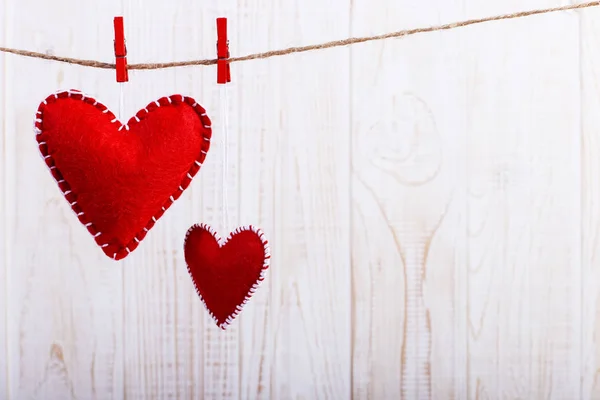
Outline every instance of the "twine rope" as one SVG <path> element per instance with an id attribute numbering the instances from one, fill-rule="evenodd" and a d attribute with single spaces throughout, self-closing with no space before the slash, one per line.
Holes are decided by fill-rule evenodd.
<path id="1" fill-rule="evenodd" d="M 244 61 L 269 58 L 297 53 L 334 48 L 372 41 L 377 41 L 392 38 L 398 38 L 423 33 L 449 30 L 488 22 L 521 18 L 530 16 L 571 10 L 582 9 L 600 6 L 600 0 L 589 2 L 549 8 L 524 11 L 456 22 L 445 24 L 404 30 L 372 36 L 350 38 L 311 45 L 296 47 L 291 47 L 283 49 L 251 54 L 238 57 L 232 57 L 228 59 L 230 63 Z M 0 52 L 9 53 L 20 56 L 29 57 L 78 65 L 89 67 L 107 69 L 116 69 L 115 64 L 104 62 L 51 55 L 37 52 L 5 47 L 0 47 Z M 148 63 L 128 64 L 128 70 L 151 70 L 187 66 L 213 65 L 217 63 L 217 59 L 203 59 L 201 60 L 181 61 L 158 63 Z"/>

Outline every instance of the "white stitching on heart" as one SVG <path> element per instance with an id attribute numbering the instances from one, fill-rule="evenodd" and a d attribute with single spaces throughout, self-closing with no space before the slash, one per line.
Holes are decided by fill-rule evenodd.
<path id="1" fill-rule="evenodd" d="M 249 230 L 257 234 L 263 245 L 264 253 L 264 262 L 259 276 L 257 280 L 251 287 L 248 293 L 242 303 L 236 306 L 236 309 L 226 318 L 225 322 L 220 323 L 208 307 L 201 295 L 196 284 L 192 279 L 196 292 L 209 314 L 221 329 L 225 330 L 239 314 L 251 298 L 258 288 L 260 284 L 265 278 L 266 272 L 270 265 L 271 253 L 269 243 L 262 230 L 251 225 L 239 227 L 229 234 L 229 236 L 224 241 L 212 227 L 205 223 L 202 223 L 191 226 L 186 233 L 184 241 L 184 249 L 185 249 L 188 237 L 194 229 L 200 228 L 209 232 L 216 240 L 221 248 L 238 233 Z M 192 276 L 189 265 L 186 263 L 188 274 Z"/>
<path id="2" fill-rule="evenodd" d="M 199 116 L 204 127 L 208 130 L 203 133 L 203 139 L 210 143 L 211 131 L 211 126 L 205 110 L 194 99 L 179 94 L 163 97 L 151 103 L 143 109 L 143 113 L 138 117 L 139 112 L 131 118 L 128 123 L 122 124 L 114 114 L 104 105 L 93 98 L 77 90 L 72 89 L 58 91 L 48 96 L 39 106 L 34 119 L 34 129 L 39 150 L 43 160 L 58 184 L 59 188 L 65 197 L 70 195 L 76 199 L 72 202 L 67 199 L 80 222 L 85 226 L 90 234 L 96 239 L 96 243 L 102 248 L 108 247 L 110 243 L 100 243 L 102 233 L 96 229 L 91 221 L 81 221 L 86 218 L 83 210 L 78 211 L 74 208 L 78 207 L 76 194 L 72 192 L 68 183 L 64 178 L 56 179 L 53 170 L 62 175 L 56 167 L 52 156 L 47 153 L 46 142 L 38 138 L 42 134 L 43 118 L 43 108 L 50 101 L 57 100 L 61 95 L 65 94 L 70 98 L 81 100 L 102 110 L 103 114 L 110 114 L 111 122 L 119 126 L 119 132 L 123 129 L 128 130 L 131 123 L 138 123 L 149 114 L 148 107 L 154 103 L 159 107 L 173 104 L 174 100 L 177 100 L 176 104 L 183 103 L 190 105 Z M 190 184 L 192 179 L 202 165 L 201 161 L 195 160 L 194 165 L 198 170 L 193 174 L 189 170 L 184 179 L 189 179 L 186 184 L 183 180 L 176 192 L 169 197 L 169 202 L 161 207 L 160 216 L 168 209 Z M 125 250 L 129 254 L 134 250 L 149 230 L 148 226 L 156 223 L 158 214 L 152 216 L 151 220 L 125 247 L 117 249 L 112 258 L 116 260 L 118 254 Z M 202 148 L 200 157 L 204 158 L 208 152 Z M 167 104 L 161 104 L 162 100 L 167 100 Z M 62 184 L 66 186 L 63 190 Z"/>

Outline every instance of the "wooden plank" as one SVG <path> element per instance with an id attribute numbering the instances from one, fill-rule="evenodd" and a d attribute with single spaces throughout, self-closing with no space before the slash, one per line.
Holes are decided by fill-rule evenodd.
<path id="1" fill-rule="evenodd" d="M 236 389 L 223 389 L 224 379 L 218 375 L 223 373 L 224 358 L 238 359 L 237 347 L 224 352 L 211 353 L 214 343 L 220 344 L 223 337 L 237 337 L 236 332 L 224 333 L 214 325 L 197 296 L 191 279 L 188 274 L 183 254 L 183 241 L 188 227 L 197 222 L 213 223 L 220 215 L 220 161 L 218 146 L 213 142 L 205 163 L 191 185 L 151 230 L 138 249 L 125 260 L 124 266 L 126 398 L 215 398 L 237 398 Z M 187 0 L 176 4 L 153 2 L 151 6 L 134 1 L 124 1 L 124 12 L 130 62 L 143 62 L 196 59 L 214 56 L 216 35 L 215 9 L 195 1 Z M 218 120 L 218 95 L 215 67 L 190 67 L 130 73 L 130 81 L 125 87 L 125 119 L 148 103 L 162 96 L 178 93 L 193 97 L 205 108 L 213 123 Z M 228 376 L 237 371 L 237 366 L 229 363 L 225 372 Z M 230 379 L 230 383 L 237 386 L 237 379 Z"/>
<path id="2" fill-rule="evenodd" d="M 467 43 L 469 51 L 467 97 L 468 242 L 469 398 L 580 398 L 580 346 L 581 244 L 580 169 L 579 54 L 577 17 L 568 12 L 471 27 Z M 472 0 L 473 9 L 482 3 Z M 556 2 L 546 1 L 545 6 L 551 7 Z"/>
<path id="3" fill-rule="evenodd" d="M 21 57 L 5 55 L 5 96 L 12 100 L 3 117 L 4 133 L 8 138 L 5 159 L 6 175 L 5 189 L 6 265 L 9 272 L 7 281 L 8 315 L 8 353 L 10 398 L 47 399 L 92 399 L 123 398 L 122 325 L 122 270 L 104 255 L 74 215 L 40 157 L 34 138 L 32 123 L 38 105 L 46 96 L 59 89 L 78 88 L 113 106 L 117 97 L 111 71 L 95 70 Z M 6 7 L 9 11 L 5 27 L 7 46 L 84 58 L 111 60 L 112 56 L 112 17 L 120 7 L 117 1 L 85 4 L 75 0 L 64 0 L 59 8 L 53 3 L 9 0 Z"/>
<path id="4" fill-rule="evenodd" d="M 203 182 L 204 188 L 200 197 L 203 205 L 201 222 L 208 223 L 218 231 L 221 237 L 225 237 L 239 225 L 240 217 L 239 210 L 243 192 L 240 191 L 240 164 L 239 135 L 244 134 L 236 128 L 235 123 L 225 126 L 224 119 L 235 121 L 236 111 L 229 99 L 229 87 L 216 86 L 216 71 L 212 70 L 207 81 L 217 95 L 213 100 L 213 123 L 214 129 L 213 144 L 210 167 L 206 170 Z M 204 343 L 204 398 L 225 399 L 238 399 L 242 397 L 241 376 L 241 364 L 244 358 L 241 353 L 239 316 L 224 331 L 217 327 L 214 321 L 205 312 Z M 229 35 L 232 34 L 233 23 L 229 22 Z M 224 139 L 226 128 L 228 139 Z M 225 180 L 222 179 L 225 172 Z"/>
<path id="5" fill-rule="evenodd" d="M 274 59 L 261 61 L 233 64 L 233 87 L 237 89 L 229 97 L 231 101 L 231 130 L 237 132 L 239 140 L 239 160 L 240 186 L 237 194 L 240 207 L 240 224 L 254 224 L 261 228 L 269 240 L 273 258 L 265 279 L 239 317 L 240 341 L 240 399 L 276 399 L 273 386 L 288 379 L 286 375 L 279 377 L 281 366 L 274 358 L 276 351 L 286 351 L 276 345 L 276 323 L 278 308 L 274 301 L 277 290 L 281 291 L 279 281 L 285 265 L 281 256 L 284 251 L 279 238 L 281 213 L 285 210 L 279 195 L 282 182 L 281 144 L 284 137 L 293 133 L 282 130 L 279 117 L 281 106 L 282 94 L 275 82 L 285 82 L 281 63 Z M 272 2 L 266 0 L 252 1 L 245 0 L 241 5 L 247 12 L 245 18 L 236 19 L 231 27 L 235 40 L 231 42 L 235 54 L 248 54 L 272 47 L 273 31 L 282 29 L 279 20 L 264 14 L 263 9 L 273 7 Z M 253 40 L 244 40 L 251 33 Z M 291 394 L 283 393 L 285 399 Z"/>
<path id="6" fill-rule="evenodd" d="M 256 224 L 264 231 L 270 243 L 272 253 L 279 254 L 282 249 L 278 237 L 278 218 L 283 207 L 279 201 L 278 188 L 281 184 L 281 145 L 282 137 L 291 133 L 281 131 L 279 119 L 275 114 L 279 112 L 281 95 L 272 82 L 283 82 L 280 63 L 274 60 L 234 64 L 233 77 L 237 95 L 232 99 L 232 128 L 238 132 L 239 142 L 240 183 L 239 194 L 244 196 L 238 199 L 240 206 L 240 224 Z M 283 264 L 275 257 L 272 261 L 265 280 L 239 317 L 240 337 L 240 399 L 274 399 L 273 385 L 285 379 L 278 379 L 279 371 L 274 369 L 277 364 L 274 358 L 276 347 L 276 306 L 273 302 L 275 290 L 280 290 L 277 285 Z M 252 53 L 271 46 L 272 31 L 280 29 L 277 19 L 269 18 L 261 11 L 266 7 L 272 7 L 271 1 L 245 1 L 241 4 L 248 12 L 247 17 L 236 21 L 233 30 L 237 32 L 234 47 L 236 54 Z M 250 31 L 254 40 L 244 40 Z"/>
<path id="7" fill-rule="evenodd" d="M 580 398 L 584 400 L 600 398 L 600 347 L 598 343 L 600 339 L 600 267 L 598 236 L 600 225 L 600 211 L 598 204 L 600 197 L 600 142 L 598 138 L 600 123 L 600 50 L 600 25 L 598 21 L 600 10 L 590 9 L 580 12 L 581 89 L 582 135 L 581 151 L 582 161 L 582 281 L 582 361 L 581 394 Z"/>
<path id="8" fill-rule="evenodd" d="M 231 84 L 226 87 L 216 84 L 216 69 L 211 69 L 207 83 L 218 97 L 213 99 L 213 125 L 215 129 L 213 139 L 212 169 L 207 171 L 210 175 L 205 182 L 202 198 L 203 209 L 202 221 L 210 224 L 217 229 L 224 238 L 240 224 L 240 203 L 245 196 L 240 190 L 241 167 L 240 162 L 240 135 L 246 133 L 237 129 L 236 122 L 237 110 L 230 100 Z M 209 316 L 205 313 L 204 344 L 204 398 L 225 399 L 239 399 L 243 396 L 242 391 L 241 364 L 245 357 L 241 353 L 240 321 L 236 318 L 226 331 L 220 330 Z M 232 43 L 232 39 L 237 37 L 239 20 L 237 1 L 229 0 L 220 2 L 211 22 L 210 42 L 206 54 L 215 54 L 216 33 L 214 17 L 228 17 L 228 35 L 232 51 L 239 45 L 239 39 Z M 236 79 L 233 88 L 234 93 L 239 80 L 234 72 L 232 79 Z"/>
<path id="9" fill-rule="evenodd" d="M 272 250 L 271 268 L 262 287 L 240 316 L 241 398 L 325 398 L 344 399 L 350 397 L 350 329 L 349 198 L 349 78 L 348 49 L 335 49 L 234 64 L 234 83 L 238 88 L 236 112 L 240 142 L 240 223 L 258 223 L 269 236 Z M 264 0 L 245 0 L 237 6 L 245 14 L 234 25 L 238 30 L 235 53 L 244 54 L 346 37 L 349 26 L 349 3 L 342 4 L 338 1 L 293 1 L 280 3 Z"/>
<path id="10" fill-rule="evenodd" d="M 281 80 L 276 81 L 282 94 L 279 112 L 273 110 L 268 119 L 275 122 L 279 113 L 279 127 L 271 127 L 271 132 L 280 135 L 279 171 L 278 192 L 275 198 L 277 211 L 273 253 L 272 310 L 274 314 L 274 354 L 272 382 L 272 398 L 307 398 L 348 399 L 351 394 L 351 328 L 350 211 L 350 120 L 349 49 L 338 48 L 330 50 L 286 57 L 272 67 L 280 70 Z M 321 1 L 289 1 L 277 11 L 295 18 L 294 24 L 284 20 L 272 26 L 281 39 L 270 41 L 270 47 L 281 48 L 293 43 L 305 44 L 346 37 L 349 27 L 349 4 L 342 4 L 337 0 Z"/>
<path id="11" fill-rule="evenodd" d="M 466 398 L 466 307 L 465 234 L 466 230 L 464 150 L 466 123 L 464 112 L 466 76 L 463 66 L 463 32 L 454 31 L 354 46 L 352 50 L 352 177 L 353 353 L 353 399 L 411 399 Z M 357 0 L 353 3 L 352 36 L 362 36 L 462 19 L 458 2 L 436 1 L 416 5 L 409 1 L 394 2 Z"/>
<path id="12" fill-rule="evenodd" d="M 11 201 L 9 198 L 13 194 L 8 191 L 8 184 L 10 172 L 7 167 L 9 154 L 8 149 L 14 149 L 14 136 L 6 131 L 6 117 L 0 122 L 2 125 L 0 143 L 0 164 L 2 169 L 0 172 L 0 214 L 2 217 L 0 225 L 0 316 L 0 396 L 6 399 L 9 399 L 9 389 L 7 379 L 9 371 L 9 362 L 7 353 L 8 347 L 7 337 L 8 297 L 8 255 L 7 251 L 8 237 L 6 233 L 6 222 L 8 219 L 7 204 Z M 6 86 L 7 82 L 6 59 L 6 54 L 0 53 L 0 90 L 0 115 L 6 116 L 8 112 L 8 108 Z M 8 22 L 7 12 L 4 5 L 0 10 L 0 21 L 2 21 L 2 26 L 6 26 Z M 6 29 L 0 30 L 0 43 L 6 43 Z"/>

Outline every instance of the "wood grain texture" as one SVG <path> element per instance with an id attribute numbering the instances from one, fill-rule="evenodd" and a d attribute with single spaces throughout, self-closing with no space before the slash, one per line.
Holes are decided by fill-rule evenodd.
<path id="1" fill-rule="evenodd" d="M 467 145 L 468 237 L 467 241 L 468 289 L 468 351 L 469 373 L 468 385 L 470 398 L 580 398 L 581 316 L 581 237 L 580 126 L 578 21 L 576 14 L 562 13 L 484 27 L 474 27 L 467 41 L 471 52 L 467 65 L 469 80 L 467 87 Z M 521 0 L 511 3 L 515 9 L 527 8 Z M 481 2 L 473 1 L 473 7 L 481 6 Z M 547 0 L 548 7 L 556 4 Z"/>
<path id="2" fill-rule="evenodd" d="M 17 57 L 6 56 L 4 74 L 7 95 L 11 97 L 10 112 L 3 116 L 3 134 L 6 144 L 4 164 L 8 172 L 4 190 L 10 194 L 5 207 L 6 251 L 8 313 L 8 385 L 12 399 L 99 399 L 122 398 L 123 389 L 122 326 L 122 272 L 114 264 L 99 252 L 93 239 L 75 217 L 40 158 L 31 126 L 39 103 L 57 89 L 77 88 L 92 93 L 111 106 L 116 104 L 117 93 L 101 83 L 111 78 L 109 72 L 81 68 Z M 109 58 L 112 50 L 104 39 L 111 36 L 111 20 L 117 8 L 110 2 L 82 4 L 74 0 L 65 1 L 60 5 L 78 17 L 73 19 L 69 13 L 57 13 L 55 4 L 7 0 L 6 31 L 6 44 L 21 48 L 36 48 L 63 54 L 74 54 L 87 58 Z M 90 31 L 89 26 L 98 26 Z"/>
<path id="3" fill-rule="evenodd" d="M 273 255 L 282 253 L 282 247 L 278 239 L 278 233 L 281 229 L 281 193 L 282 175 L 281 168 L 284 163 L 282 155 L 283 131 L 281 124 L 281 116 L 284 111 L 281 106 L 282 92 L 275 83 L 281 81 L 284 73 L 279 63 L 260 61 L 232 65 L 232 83 L 226 86 L 231 110 L 228 129 L 237 133 L 239 158 L 239 187 L 229 196 L 240 206 L 239 224 L 252 224 L 261 228 L 267 237 Z M 274 399 L 274 385 L 279 381 L 274 358 L 276 330 L 281 326 L 277 322 L 275 289 L 279 291 L 276 279 L 285 271 L 286 265 L 275 256 L 260 288 L 238 318 L 241 335 L 240 346 L 240 399 Z M 246 0 L 239 3 L 235 14 L 236 24 L 230 28 L 231 42 L 231 51 L 240 54 L 250 53 L 271 46 L 270 35 L 273 29 L 280 29 L 281 20 L 272 17 L 277 14 L 277 8 L 265 14 L 264 9 L 270 7 L 267 1 Z M 245 33 L 252 32 L 253 40 L 244 40 Z"/>
<path id="4" fill-rule="evenodd" d="M 0 150 L 0 399 L 600 399 L 600 293 L 598 256 L 600 143 L 597 138 L 599 126 L 600 10 L 590 9 L 495 23 L 398 39 L 232 64 L 232 84 L 217 86 L 215 66 L 130 72 L 130 83 L 116 85 L 114 71 L 92 69 L 0 54 L 0 117 L 2 124 Z M 130 63 L 211 58 L 215 53 L 215 17 L 227 16 L 233 56 L 562 4 L 559 0 L 516 0 L 485 2 L 474 0 L 292 0 L 153 1 L 109 0 L 104 2 L 7 0 L 0 7 L 0 45 L 112 62 L 113 16 L 123 15 Z M 188 190 L 165 214 L 134 253 L 120 263 L 109 260 L 75 218 L 38 155 L 31 124 L 39 102 L 56 89 L 78 88 L 92 95 L 126 118 L 159 97 L 177 92 L 193 97 L 207 109 L 215 130 L 208 158 Z M 183 238 L 191 224 L 209 222 L 224 237 L 238 225 L 254 224 L 265 231 L 274 255 L 265 282 L 226 332 L 218 329 L 198 299 L 183 259 Z M 223 188 L 228 189 L 227 221 L 223 204 Z M 229 142 L 224 142 L 226 116 Z M 225 167 L 224 145 L 230 153 Z"/>
<path id="5" fill-rule="evenodd" d="M 188 228 L 199 221 L 214 224 L 221 212 L 220 146 L 213 141 L 205 162 L 190 186 L 149 233 L 138 249 L 118 266 L 124 270 L 124 335 L 125 361 L 125 397 L 129 399 L 151 398 L 156 399 L 237 398 L 237 364 L 232 365 L 232 360 L 238 360 L 236 331 L 222 333 L 213 323 L 196 294 L 183 257 L 183 239 Z M 175 5 L 165 3 L 150 7 L 138 1 L 125 1 L 123 11 L 129 59 L 140 61 L 186 59 L 214 53 L 215 9 L 205 7 L 194 1 L 183 1 Z M 218 118 L 218 94 L 215 90 L 214 68 L 185 68 L 143 72 L 130 72 L 130 82 L 124 85 L 125 99 L 123 120 L 127 118 L 148 103 L 162 96 L 178 93 L 191 96 L 205 108 L 214 125 Z"/>
<path id="6" fill-rule="evenodd" d="M 260 224 L 271 239 L 272 264 L 264 287 L 241 317 L 242 398 L 304 398 L 337 399 L 350 397 L 350 338 L 349 185 L 349 68 L 348 59 L 349 49 L 333 49 L 319 54 L 304 54 L 234 65 L 239 96 L 237 120 L 239 124 L 241 181 L 240 194 L 242 224 L 251 223 L 260 217 Z M 235 50 L 241 54 L 346 37 L 349 29 L 349 3 L 334 0 L 275 2 L 263 0 L 245 0 L 239 4 L 239 36 Z M 251 34 L 253 41 L 242 40 Z"/>
<path id="7" fill-rule="evenodd" d="M 353 85 L 352 133 L 353 259 L 353 399 L 392 399 L 464 398 L 466 394 L 465 321 L 464 293 L 465 289 L 464 258 L 465 229 L 466 225 L 464 183 L 465 115 L 457 110 L 464 109 L 466 76 L 461 64 L 463 32 L 451 32 L 447 35 L 434 34 L 352 48 Z M 414 6 L 408 0 L 392 3 L 355 0 L 353 10 L 353 36 L 371 35 L 391 30 L 438 23 L 435 19 L 456 20 L 462 17 L 457 10 L 458 2 L 432 1 Z M 436 17 L 429 11 L 433 8 L 439 11 Z"/>
<path id="8" fill-rule="evenodd" d="M 600 399 L 600 258 L 600 245 L 599 241 L 600 227 L 600 210 L 598 206 L 600 199 L 600 141 L 598 136 L 600 132 L 600 65 L 600 25 L 598 21 L 600 10 L 590 10 L 590 12 L 580 14 L 581 66 L 582 154 L 582 284 L 582 378 L 581 399 L 587 400 Z"/>
<path id="9" fill-rule="evenodd" d="M 12 198 L 13 194 L 6 191 L 8 179 L 11 179 L 11 170 L 7 167 L 9 166 L 7 149 L 14 147 L 5 134 L 5 126 L 6 117 L 9 112 L 8 94 L 6 89 L 7 81 L 7 76 L 4 72 L 4 68 L 0 67 L 2 74 L 0 82 L 0 123 L 2 127 L 0 141 L 0 258 L 0 377 L 0 398 L 9 398 L 8 378 L 9 368 L 7 352 L 8 308 L 9 301 L 8 296 L 8 282 L 7 278 L 9 262 L 7 248 L 9 237 L 6 231 L 8 215 L 7 208 L 8 203 L 13 201 Z M 6 21 L 7 5 L 3 4 L 0 8 L 0 21 Z M 0 32 L 0 43 L 6 43 L 5 31 L 3 28 Z M 0 53 L 0 66 L 6 65 L 6 55 Z"/>

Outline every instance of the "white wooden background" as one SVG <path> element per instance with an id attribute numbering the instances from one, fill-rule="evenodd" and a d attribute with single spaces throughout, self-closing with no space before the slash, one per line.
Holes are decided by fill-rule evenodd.
<path id="1" fill-rule="evenodd" d="M 600 8 L 513 20 L 348 47 L 233 64 L 227 112 L 231 128 L 229 190 L 232 226 L 221 224 L 222 161 L 221 94 L 214 66 L 133 72 L 125 88 L 125 119 L 154 99 L 175 92 L 193 96 L 206 107 L 214 123 L 215 137 L 207 162 L 191 186 L 128 259 L 116 264 L 103 254 L 71 212 L 38 155 L 31 123 L 40 100 L 58 89 L 76 88 L 93 95 L 117 111 L 120 96 L 113 72 L 0 54 L 0 189 L 0 293 L 0 399 L 481 399 L 600 399 L 600 149 Z M 563 4 L 560 0 L 144 0 L 1 0 L 0 45 L 88 59 L 113 61 L 113 16 L 124 15 L 130 63 L 215 57 L 215 17 L 228 16 L 232 55 L 237 55 Z M 224 234 L 240 223 L 261 225 L 271 240 L 273 259 L 266 281 L 230 329 L 224 332 L 215 327 L 197 298 L 183 261 L 182 242 L 188 226 L 207 221 Z"/>

